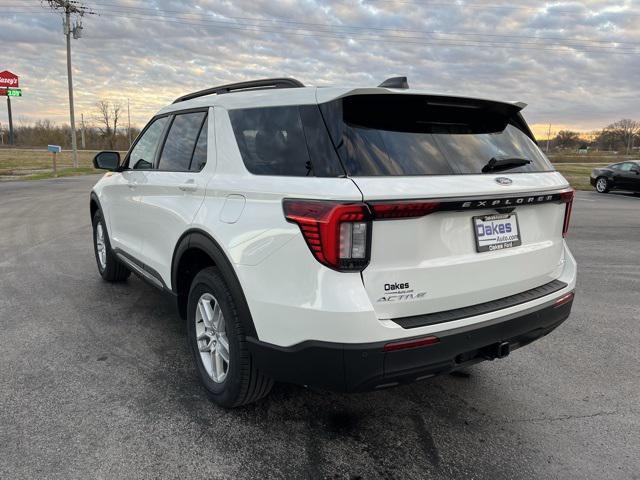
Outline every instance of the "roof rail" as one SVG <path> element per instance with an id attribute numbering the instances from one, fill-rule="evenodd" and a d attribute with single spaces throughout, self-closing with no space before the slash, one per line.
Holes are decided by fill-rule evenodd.
<path id="1" fill-rule="evenodd" d="M 204 96 L 215 94 L 221 94 L 230 93 L 235 91 L 268 89 L 291 88 L 299 88 L 305 86 L 299 81 L 292 78 L 271 78 L 234 83 L 206 89 L 190 93 L 177 98 L 173 103 L 176 103 Z"/>

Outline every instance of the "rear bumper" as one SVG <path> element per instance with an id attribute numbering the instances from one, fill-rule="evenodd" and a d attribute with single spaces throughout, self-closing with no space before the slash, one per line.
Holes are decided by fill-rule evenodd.
<path id="1" fill-rule="evenodd" d="M 343 391 L 364 391 L 407 383 L 440 374 L 496 356 L 498 345 L 508 343 L 508 350 L 512 351 L 550 333 L 569 316 L 573 300 L 559 306 L 554 305 L 555 300 L 511 315 L 464 327 L 432 333 L 441 340 L 433 345 L 387 352 L 382 349 L 387 342 L 360 344 L 347 344 L 312 341 L 306 341 L 290 347 L 281 347 L 248 338 L 250 351 L 261 370 L 279 381 Z"/>

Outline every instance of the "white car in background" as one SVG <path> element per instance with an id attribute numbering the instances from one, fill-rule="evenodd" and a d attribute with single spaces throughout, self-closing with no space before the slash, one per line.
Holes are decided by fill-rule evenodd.
<path id="1" fill-rule="evenodd" d="M 98 270 L 106 281 L 123 281 L 133 272 L 175 299 L 180 315 L 187 320 L 188 339 L 200 379 L 215 402 L 228 408 L 254 401 L 267 394 L 275 380 L 345 391 L 379 389 L 426 378 L 484 360 L 504 357 L 512 351 L 549 333 L 569 316 L 576 282 L 576 263 L 565 243 L 574 192 L 541 152 L 520 112 L 524 104 L 430 94 L 410 88 L 401 76 L 373 88 L 309 88 L 292 79 L 270 79 L 216 87 L 181 97 L 152 118 L 123 160 L 117 152 L 100 152 L 94 160 L 95 167 L 110 170 L 92 189 L 90 205 Z"/>

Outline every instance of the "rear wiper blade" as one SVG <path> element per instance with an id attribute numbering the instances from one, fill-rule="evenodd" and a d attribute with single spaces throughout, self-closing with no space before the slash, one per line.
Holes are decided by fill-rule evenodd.
<path id="1" fill-rule="evenodd" d="M 531 160 L 523 158 L 515 157 L 492 157 L 486 165 L 482 169 L 482 173 L 492 172 L 505 170 L 522 166 L 530 164 Z"/>

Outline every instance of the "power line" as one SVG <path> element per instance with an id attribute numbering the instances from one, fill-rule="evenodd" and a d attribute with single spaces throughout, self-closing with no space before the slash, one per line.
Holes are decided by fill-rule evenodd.
<path id="1" fill-rule="evenodd" d="M 317 27 L 324 31 L 328 29 L 378 31 L 385 32 L 416 33 L 434 35 L 483 37 L 524 39 L 568 41 L 572 42 L 612 44 L 627 44 L 633 46 L 640 46 L 640 43 L 611 40 L 587 39 L 569 39 L 562 37 L 531 35 L 510 35 L 490 33 L 460 32 L 447 32 L 389 27 L 359 26 L 346 24 L 304 22 L 286 19 L 231 16 L 225 15 L 225 18 L 242 22 L 260 22 L 270 24 L 282 24 L 299 25 L 305 27 Z M 218 21 L 204 18 L 199 14 L 173 10 L 161 10 L 138 7 L 132 7 L 108 3 L 102 3 L 101 8 L 106 12 L 122 13 L 127 11 L 140 14 L 174 18 L 179 15 L 181 20 Z M 188 18 L 196 15 L 200 18 Z M 109 8 L 113 6 L 118 8 Z"/>
<path id="2" fill-rule="evenodd" d="M 439 6 L 451 8 L 456 7 L 461 8 L 484 9 L 513 10 L 532 11 L 540 13 L 552 13 L 553 15 L 564 15 L 575 16 L 580 12 L 568 10 L 557 10 L 554 5 L 550 5 L 543 2 L 541 7 L 517 5 L 505 5 L 478 3 L 469 2 L 461 3 L 450 2 L 446 3 L 442 2 L 401 0 L 373 0 L 364 4 L 375 6 L 380 3 L 401 4 L 407 4 L 427 7 L 432 6 Z M 596 12 L 595 15 L 603 13 L 623 13 L 628 16 L 640 16 L 640 12 L 625 10 Z M 588 11 L 593 14 L 593 9 Z M 553 8 L 552 12 L 547 11 Z"/>
<path id="3" fill-rule="evenodd" d="M 272 26 L 247 22 L 241 23 L 218 20 L 188 20 L 160 15 L 152 15 L 136 13 L 123 13 L 107 12 L 112 16 L 117 17 L 156 21 L 163 21 L 169 23 L 204 27 L 215 26 L 228 29 L 291 35 L 306 37 L 329 38 L 351 38 L 377 42 L 412 44 L 423 44 L 436 41 L 438 45 L 459 46 L 482 46 L 512 48 L 520 48 L 532 50 L 558 51 L 567 48 L 579 49 L 584 52 L 595 53 L 603 52 L 619 54 L 638 54 L 640 50 L 633 48 L 622 48 L 614 46 L 584 45 L 573 43 L 546 45 L 539 42 L 521 42 L 497 40 L 453 39 L 402 35 L 374 35 L 352 32 L 306 29 L 302 28 L 297 30 L 305 30 L 309 32 L 291 31 L 284 30 L 276 25 Z"/>
<path id="4" fill-rule="evenodd" d="M 266 23 L 266 26 L 282 24 L 299 25 L 305 27 L 318 27 L 322 33 L 332 28 L 344 31 L 355 30 L 409 33 L 415 33 L 431 35 L 482 37 L 544 40 L 571 42 L 571 44 L 594 43 L 608 45 L 614 44 L 638 47 L 640 43 L 617 40 L 605 40 L 589 38 L 581 39 L 568 39 L 564 37 L 532 35 L 514 35 L 472 32 L 445 32 L 434 30 L 424 30 L 389 27 L 363 26 L 335 23 L 303 22 L 294 20 L 274 18 L 265 18 L 234 16 L 225 15 L 224 18 L 241 22 L 245 21 Z M 181 20 L 207 22 L 224 22 L 223 18 L 218 20 L 205 18 L 200 14 L 175 10 L 162 10 L 140 7 L 132 7 L 114 3 L 102 3 L 100 9 L 106 13 L 132 13 L 144 16 L 154 16 L 164 18 L 169 18 Z M 536 7 L 520 7 L 533 10 Z M 247 24 L 251 26 L 258 26 L 255 24 Z M 504 8 L 511 8 L 509 5 Z M 597 47 L 600 45 L 592 45 Z"/>
<path id="5" fill-rule="evenodd" d="M 349 31 L 347 29 L 374 30 L 384 31 L 393 29 L 387 29 L 337 25 L 338 24 L 316 24 L 276 19 L 251 19 L 262 23 L 250 23 L 246 21 L 249 17 L 226 17 L 242 21 L 231 22 L 224 20 L 188 19 L 167 15 L 168 11 L 149 10 L 154 13 L 127 12 L 116 9 L 107 9 L 103 7 L 104 12 L 110 16 L 143 20 L 159 21 L 178 24 L 205 27 L 210 26 L 251 32 L 280 34 L 320 38 L 353 38 L 359 40 L 390 43 L 419 44 L 426 42 L 437 45 L 459 47 L 476 47 L 481 46 L 495 48 L 515 48 L 524 50 L 561 51 L 572 49 L 585 53 L 640 54 L 634 43 L 596 40 L 564 40 L 563 44 L 554 43 L 550 45 L 539 42 L 526 42 L 506 41 L 501 38 L 520 38 L 540 40 L 552 40 L 559 37 L 548 37 L 466 33 L 423 32 L 416 30 L 394 29 L 399 32 L 418 32 L 431 36 L 392 35 L 373 34 Z M 313 26 L 318 28 L 297 28 L 306 32 L 284 30 L 275 22 Z M 490 36 L 494 38 L 490 40 L 474 39 L 439 38 L 432 35 L 443 36 Z M 605 45 L 588 45 L 583 42 L 600 42 Z M 633 48 L 621 48 L 612 44 L 623 44 Z M 330 30 L 326 28 L 337 28 L 342 30 Z M 272 24 L 265 25 L 264 21 Z M 180 15 L 194 15 L 188 13 Z"/>

